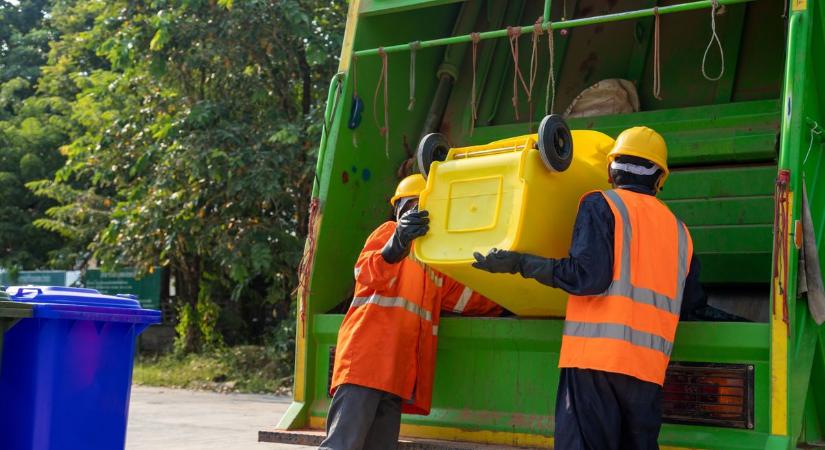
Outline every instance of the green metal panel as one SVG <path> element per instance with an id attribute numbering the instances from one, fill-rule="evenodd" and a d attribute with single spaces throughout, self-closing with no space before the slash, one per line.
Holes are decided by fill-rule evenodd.
<path id="1" fill-rule="evenodd" d="M 702 262 L 702 282 L 707 283 L 767 283 L 770 277 L 772 246 L 773 200 L 773 181 L 776 171 L 776 165 L 688 169 L 674 171 L 660 196 L 689 227 L 694 241 L 694 250 Z"/>
<path id="2" fill-rule="evenodd" d="M 558 377 L 557 360 L 563 321 L 549 320 L 446 318 L 441 321 L 433 409 L 429 416 L 404 416 L 405 423 L 420 425 L 455 427 L 465 430 L 489 430 L 548 435 L 552 433 L 554 401 Z M 689 432 L 693 427 L 666 425 L 663 430 L 662 444 L 681 446 L 731 445 L 722 448 L 756 448 L 749 444 L 765 441 L 768 425 L 766 388 L 769 378 L 767 361 L 769 354 L 767 324 L 734 324 L 682 323 L 679 328 L 673 357 L 674 361 L 728 362 L 753 364 L 755 368 L 756 412 L 754 431 L 718 429 L 718 434 L 703 433 L 703 438 Z M 325 374 L 329 372 L 329 349 L 334 346 L 337 330 L 343 317 L 339 315 L 318 316 L 313 333 L 317 343 L 316 373 Z M 311 406 L 311 415 L 325 417 L 329 402 L 327 396 L 319 396 Z M 327 379 L 325 375 L 315 379 L 317 392 L 327 390 Z"/>
<path id="3" fill-rule="evenodd" d="M 627 128 L 640 125 L 648 126 L 660 132 L 667 141 L 669 153 L 668 163 L 675 167 L 689 165 L 735 162 L 770 161 L 775 160 L 780 108 L 779 102 L 775 100 L 759 101 L 644 112 L 628 114 L 572 119 L 568 121 L 571 129 L 591 129 L 603 132 L 614 137 Z M 483 143 L 506 136 L 525 134 L 528 130 L 521 124 L 477 128 L 469 141 L 474 144 Z"/>
<path id="4" fill-rule="evenodd" d="M 788 70 L 785 82 L 785 111 L 780 166 L 791 170 L 791 188 L 794 193 L 793 219 L 800 219 L 800 206 L 803 183 L 807 188 L 819 254 L 821 260 L 824 248 L 822 240 L 825 217 L 825 205 L 822 201 L 825 196 L 825 189 L 821 175 L 825 162 L 822 153 L 822 141 L 811 133 L 812 125 L 823 123 L 825 116 L 825 98 L 823 94 L 823 81 L 825 77 L 825 68 L 821 59 L 809 57 L 825 50 L 825 10 L 821 1 L 808 1 L 806 10 L 801 10 L 792 14 L 791 39 L 788 52 Z M 809 388 L 825 385 L 822 369 L 822 327 L 817 327 L 811 319 L 804 296 L 797 299 L 796 283 L 789 285 L 789 311 L 792 330 L 791 347 L 794 351 L 789 356 L 789 365 L 795 369 L 789 374 L 789 428 L 792 436 L 799 436 L 804 424 L 810 429 L 823 429 L 823 419 L 821 403 L 815 408 L 803 409 L 807 399 L 821 397 L 821 393 L 815 391 L 809 392 Z M 791 247 L 791 277 L 796 275 L 796 249 Z M 813 441 L 822 439 L 816 437 L 817 432 L 811 432 Z"/>
<path id="5" fill-rule="evenodd" d="M 815 348 L 815 353 L 814 362 L 811 373 L 811 381 L 805 402 L 805 409 L 802 436 L 802 441 L 812 445 L 820 445 L 825 446 L 825 383 L 822 382 L 825 380 L 825 328 L 820 328 L 818 335 L 818 339 Z"/>
<path id="6" fill-rule="evenodd" d="M 784 36 L 785 26 L 784 22 L 776 19 L 777 15 L 784 6 L 784 2 L 770 1 L 758 1 L 748 5 L 744 29 L 742 36 L 739 57 L 739 63 L 735 70 L 736 75 L 732 101 L 739 102 L 775 98 L 780 98 L 782 79 L 773 68 L 781 68 L 784 64 L 785 40 Z"/>

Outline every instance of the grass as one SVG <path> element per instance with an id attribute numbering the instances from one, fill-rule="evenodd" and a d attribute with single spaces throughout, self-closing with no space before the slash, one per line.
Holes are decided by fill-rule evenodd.
<path id="1" fill-rule="evenodd" d="M 291 390 L 292 376 L 292 365 L 288 358 L 281 357 L 272 350 L 258 346 L 239 346 L 220 350 L 205 354 L 193 354 L 182 356 L 171 354 L 156 356 L 139 356 L 134 367 L 133 383 L 141 385 L 206 390 L 221 392 L 239 392 L 289 394 Z"/>

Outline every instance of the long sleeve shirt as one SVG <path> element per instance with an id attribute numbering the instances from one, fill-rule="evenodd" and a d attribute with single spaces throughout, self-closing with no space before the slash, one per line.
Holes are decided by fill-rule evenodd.
<path id="1" fill-rule="evenodd" d="M 584 197 L 580 205 L 574 228 L 571 246 L 568 258 L 557 259 L 528 256 L 521 262 L 521 272 L 523 276 L 535 279 L 544 284 L 562 289 L 574 295 L 594 295 L 605 291 L 611 283 L 613 274 L 614 237 L 615 221 L 612 211 L 601 193 L 591 193 Z M 694 320 L 696 312 L 706 309 L 707 300 L 699 281 L 699 277 L 701 266 L 698 258 L 694 253 L 685 283 L 681 311 L 682 320 Z M 635 192 L 653 195 L 651 191 L 641 186 L 621 186 Z"/>

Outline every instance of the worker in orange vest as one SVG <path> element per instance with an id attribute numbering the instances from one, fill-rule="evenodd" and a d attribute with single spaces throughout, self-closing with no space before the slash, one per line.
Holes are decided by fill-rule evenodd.
<path id="1" fill-rule="evenodd" d="M 330 393 L 333 397 L 327 420 L 327 436 L 319 448 L 325 450 L 383 450 L 396 448 L 399 434 L 401 413 L 429 415 L 433 385 L 439 318 L 442 310 L 466 315 L 499 316 L 503 310 L 496 304 L 418 261 L 410 253 L 412 241 L 428 232 L 428 213 L 417 209 L 419 195 L 426 183 L 422 175 L 416 174 L 401 180 L 391 201 L 397 221 L 384 222 L 369 237 L 355 265 L 355 295 L 339 331 Z"/>
<path id="2" fill-rule="evenodd" d="M 517 273 L 549 286 L 563 289 L 569 293 L 559 364 L 561 371 L 556 403 L 555 428 L 555 449 L 562 450 L 658 449 L 657 440 L 661 424 L 662 388 L 681 312 L 684 318 L 708 310 L 704 294 L 698 280 L 700 268 L 688 229 L 656 196 L 669 174 L 665 140 L 648 127 L 635 127 L 621 132 L 608 156 L 608 175 L 615 189 L 588 193 L 581 199 L 569 256 L 560 260 L 494 249 L 485 256 L 477 253 L 474 267 L 494 273 Z M 718 310 L 714 317 L 718 320 L 736 320 Z"/>

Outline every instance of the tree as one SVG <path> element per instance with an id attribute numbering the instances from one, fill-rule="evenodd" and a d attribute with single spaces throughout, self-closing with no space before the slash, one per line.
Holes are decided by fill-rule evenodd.
<path id="1" fill-rule="evenodd" d="M 76 239 L 89 239 L 88 247 L 105 267 L 133 266 L 147 272 L 159 266 L 171 268 L 181 300 L 180 348 L 189 352 L 221 341 L 205 324 L 215 323 L 218 310 L 215 300 L 227 292 L 233 299 L 256 297 L 263 306 L 254 315 L 276 306 L 284 314 L 297 281 L 295 269 L 301 254 L 316 150 L 320 134 L 326 85 L 335 68 L 345 9 L 343 1 L 256 0 L 242 1 L 158 0 L 151 2 L 93 0 L 61 3 L 60 41 L 54 45 L 44 76 L 49 86 L 71 83 L 78 93 L 71 105 L 72 119 L 82 129 L 64 149 L 66 164 L 52 180 L 31 184 L 32 189 L 61 203 L 37 224 Z M 89 70 L 81 61 L 91 48 L 107 65 Z M 93 21 L 68 19 L 94 11 Z M 75 30 L 63 25 L 80 23 L 86 25 Z"/>
<path id="2" fill-rule="evenodd" d="M 0 266 L 8 268 L 37 268 L 46 265 L 51 255 L 64 245 L 65 241 L 53 233 L 37 228 L 33 224 L 54 202 L 36 196 L 25 187 L 25 183 L 53 175 L 63 164 L 63 158 L 58 151 L 59 146 L 67 140 L 66 132 L 61 123 L 50 120 L 51 110 L 61 107 L 50 99 L 35 97 L 41 66 L 45 63 L 50 41 L 56 36 L 45 17 L 47 0 L 25 0 L 18 3 L 0 1 Z"/>

